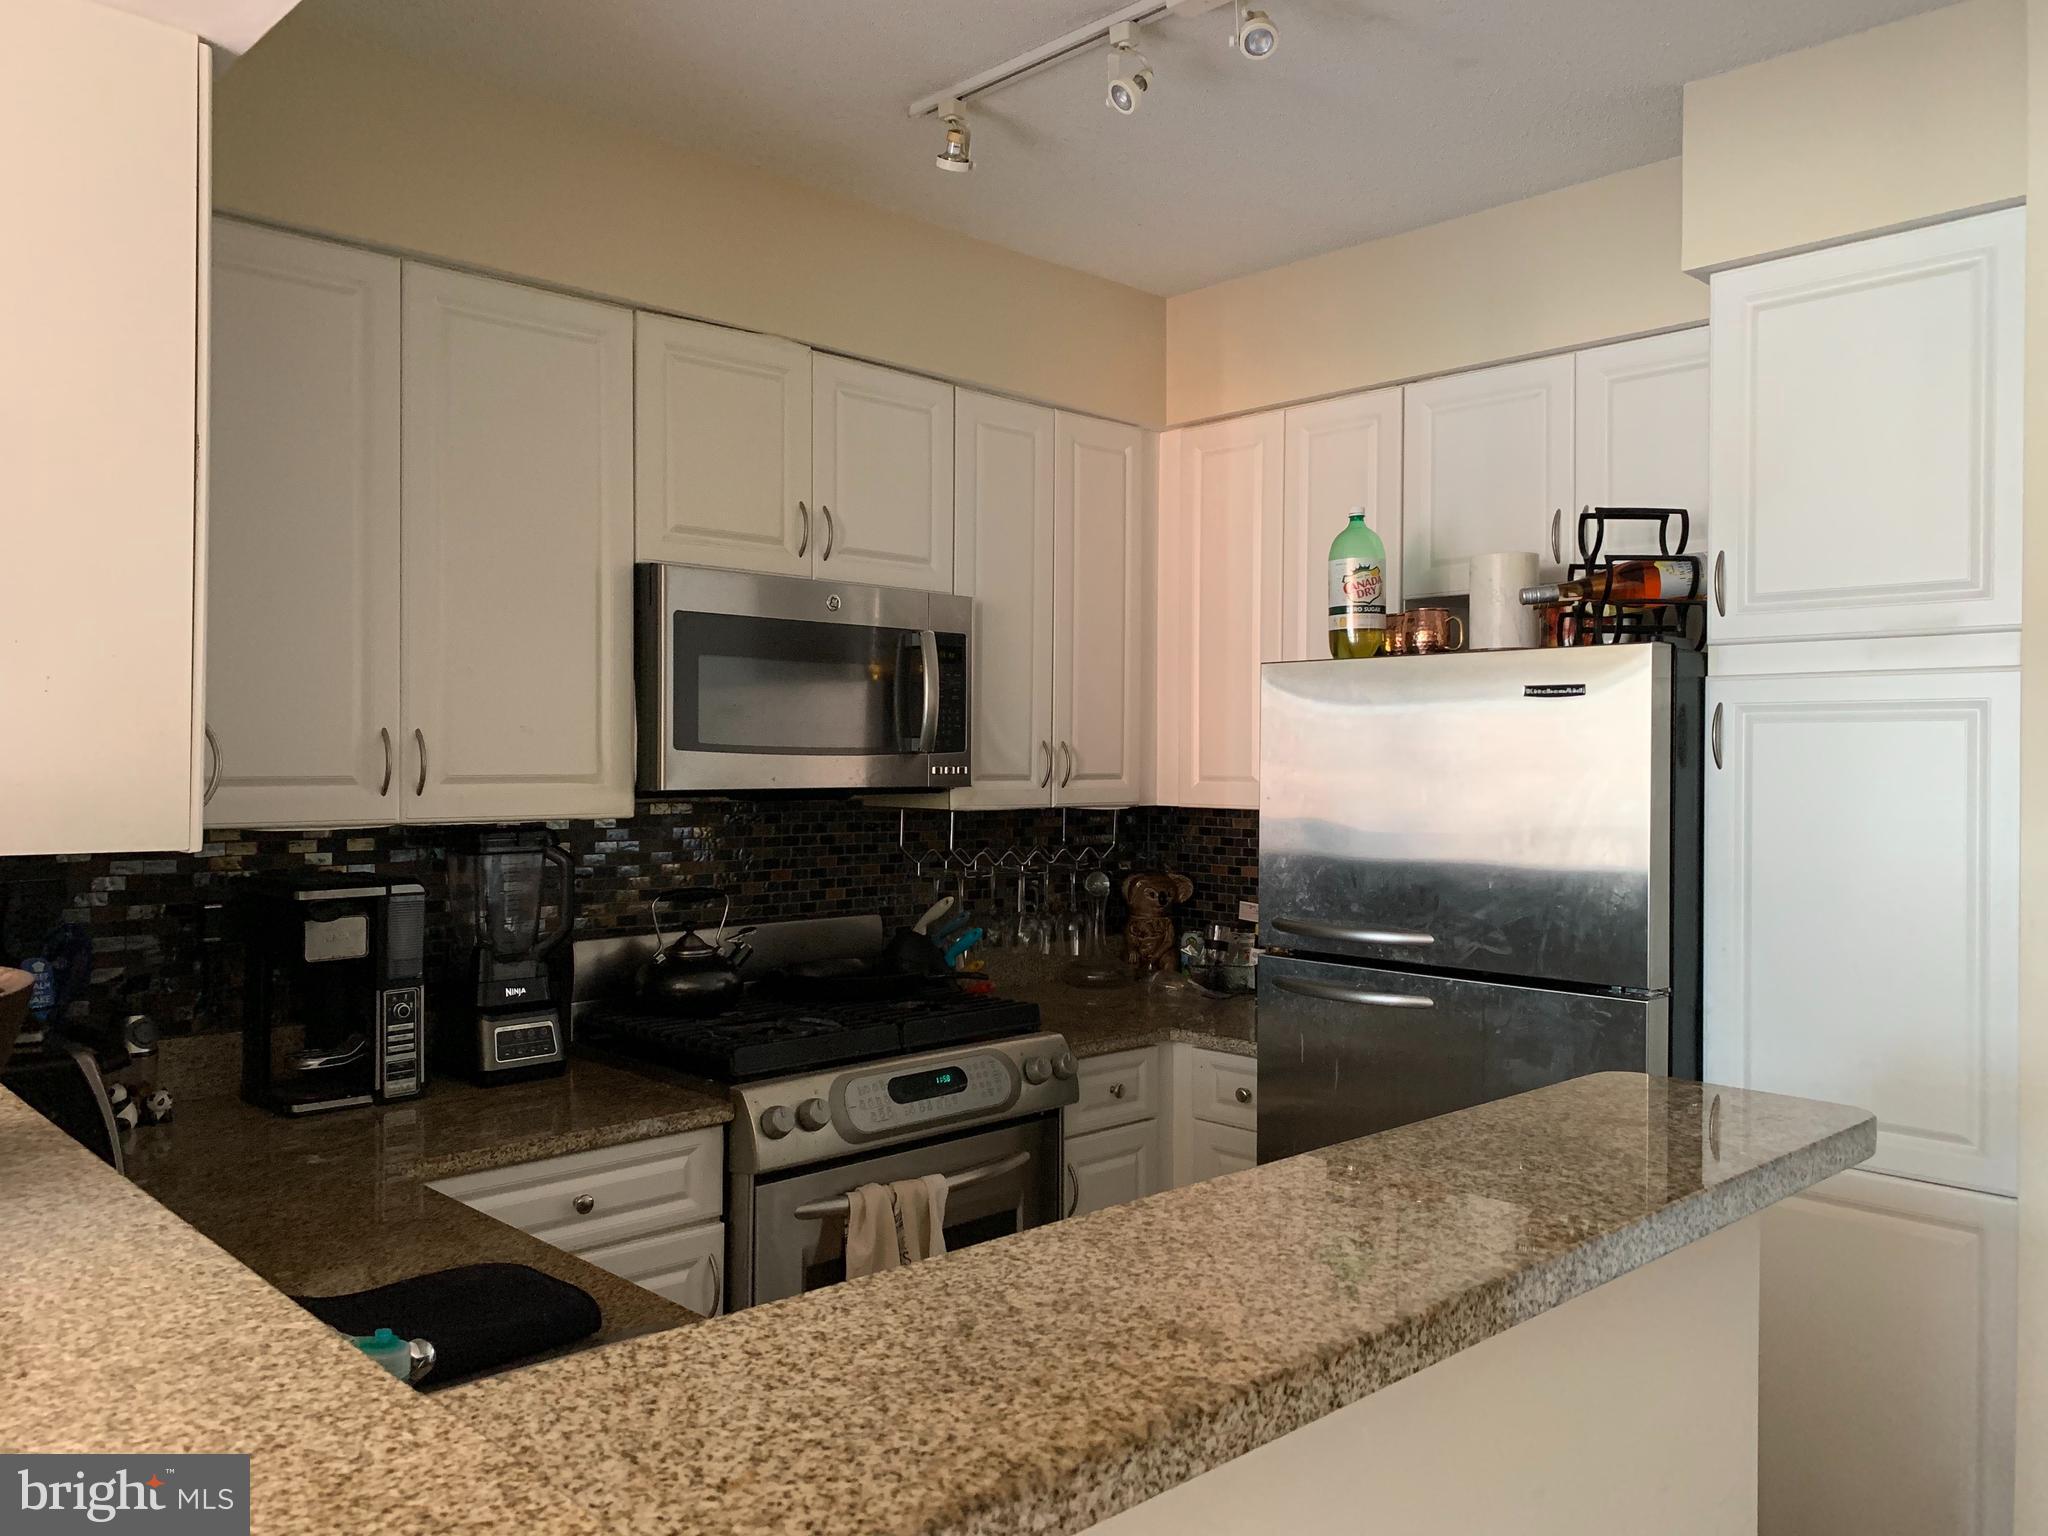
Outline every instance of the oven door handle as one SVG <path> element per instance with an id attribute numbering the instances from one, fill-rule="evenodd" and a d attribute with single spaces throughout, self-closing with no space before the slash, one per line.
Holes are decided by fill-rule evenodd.
<path id="1" fill-rule="evenodd" d="M 1026 1166 L 1032 1160 L 1032 1152 L 1021 1151 L 947 1177 L 948 1194 L 995 1179 Z M 841 1195 L 807 1203 L 796 1208 L 792 1214 L 798 1220 L 814 1220 L 846 1215 L 850 1210 L 848 1195 Z"/>
<path id="2" fill-rule="evenodd" d="M 924 689 L 920 734 L 917 750 L 921 754 L 930 754 L 936 746 L 941 700 L 938 634 L 930 628 L 920 632 Z"/>

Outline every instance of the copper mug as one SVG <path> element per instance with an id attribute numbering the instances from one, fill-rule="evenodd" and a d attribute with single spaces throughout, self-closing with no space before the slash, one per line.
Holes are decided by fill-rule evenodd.
<path id="1" fill-rule="evenodd" d="M 1402 654 L 1424 655 L 1437 652 L 1463 650 L 1467 633 L 1462 618 L 1448 609 L 1425 607 L 1409 610 L 1401 615 L 1405 649 Z"/>

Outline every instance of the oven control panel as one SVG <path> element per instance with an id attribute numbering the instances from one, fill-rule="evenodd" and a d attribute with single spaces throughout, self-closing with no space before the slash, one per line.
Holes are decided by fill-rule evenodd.
<path id="1" fill-rule="evenodd" d="M 1078 1089 L 1065 1041 L 1059 1035 L 1037 1034 L 962 1046 L 788 1078 L 740 1085 L 733 1090 L 735 1114 L 729 1140 L 730 1166 L 734 1172 L 755 1173 L 799 1167 L 875 1147 L 1054 1110 L 1076 1101 Z"/>

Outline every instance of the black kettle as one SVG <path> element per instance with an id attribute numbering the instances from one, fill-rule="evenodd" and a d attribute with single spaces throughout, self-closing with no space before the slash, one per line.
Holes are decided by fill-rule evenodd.
<path id="1" fill-rule="evenodd" d="M 751 928 L 727 935 L 726 924 L 731 902 L 725 893 L 713 887 L 689 887 L 656 893 L 649 905 L 658 947 L 637 972 L 636 987 L 639 1002 L 652 1011 L 688 1017 L 708 1016 L 723 1012 L 738 1002 L 744 987 L 739 971 L 752 951 L 745 939 Z M 722 903 L 716 939 L 706 940 L 694 918 L 716 903 Z M 680 932 L 672 939 L 663 930 L 662 917 L 664 906 L 683 915 Z"/>

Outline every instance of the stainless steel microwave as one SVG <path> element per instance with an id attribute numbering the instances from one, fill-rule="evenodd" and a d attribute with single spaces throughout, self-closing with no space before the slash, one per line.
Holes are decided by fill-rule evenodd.
<path id="1" fill-rule="evenodd" d="M 972 599 L 947 594 L 643 562 L 636 568 L 636 660 L 639 788 L 654 793 L 778 790 L 928 790 L 969 784 L 969 651 Z"/>

